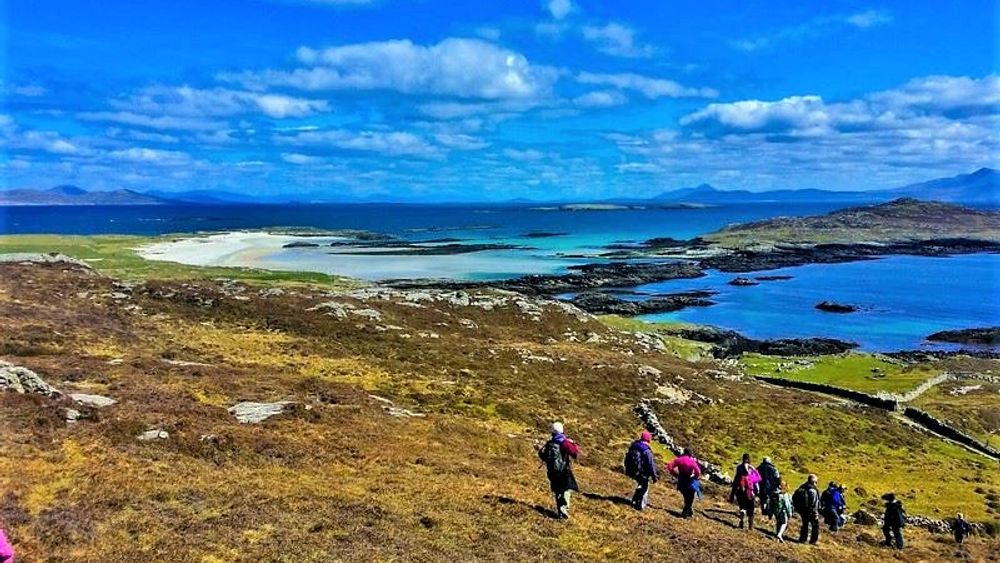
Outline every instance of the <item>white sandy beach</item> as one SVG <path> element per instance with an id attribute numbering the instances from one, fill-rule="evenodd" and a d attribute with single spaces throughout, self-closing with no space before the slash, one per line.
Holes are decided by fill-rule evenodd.
<path id="1" fill-rule="evenodd" d="M 146 259 L 176 262 L 190 265 L 248 267 L 289 271 L 307 271 L 339 275 L 368 280 L 432 278 L 465 279 L 484 277 L 513 277 L 525 274 L 553 273 L 581 261 L 565 259 L 523 250 L 492 250 L 450 255 L 381 255 L 395 251 L 390 247 L 366 250 L 378 253 L 373 255 L 350 254 L 352 247 L 329 247 L 330 242 L 347 240 L 340 237 L 300 237 L 248 231 L 232 232 L 192 237 L 150 244 L 137 249 L 138 254 Z M 283 248 L 287 244 L 295 241 L 317 243 L 318 247 Z"/>

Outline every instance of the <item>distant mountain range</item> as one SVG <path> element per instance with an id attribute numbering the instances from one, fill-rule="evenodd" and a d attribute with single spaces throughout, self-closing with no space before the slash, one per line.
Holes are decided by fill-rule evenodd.
<path id="1" fill-rule="evenodd" d="M 623 199 L 603 200 L 598 203 L 681 204 L 718 205 L 771 202 L 776 203 L 794 203 L 824 201 L 851 203 L 874 203 L 903 197 L 959 203 L 1000 206 L 1000 171 L 988 168 L 983 168 L 972 173 L 943 178 L 886 190 L 854 191 L 837 191 L 813 189 L 791 189 L 754 192 L 743 190 L 721 190 L 705 184 L 696 187 L 667 191 L 648 199 Z M 217 190 L 200 190 L 181 192 L 151 191 L 143 192 L 127 189 L 107 191 L 88 191 L 73 185 L 60 185 L 46 190 L 22 189 L 0 191 L 0 205 L 177 205 L 266 204 L 322 202 L 335 203 L 380 203 L 377 199 L 344 201 L 322 194 L 303 194 L 260 197 Z M 532 203 L 532 200 L 518 199 L 504 203 Z"/>
<path id="2" fill-rule="evenodd" d="M 705 183 L 696 187 L 665 192 L 653 197 L 652 201 L 673 203 L 728 204 L 770 202 L 791 203 L 821 201 L 841 201 L 847 203 L 864 203 L 885 201 L 902 197 L 958 203 L 1000 205 L 1000 171 L 988 168 L 982 168 L 972 173 L 937 179 L 886 190 L 852 191 L 834 191 L 814 189 L 780 190 L 753 192 L 742 190 L 719 190 Z"/>

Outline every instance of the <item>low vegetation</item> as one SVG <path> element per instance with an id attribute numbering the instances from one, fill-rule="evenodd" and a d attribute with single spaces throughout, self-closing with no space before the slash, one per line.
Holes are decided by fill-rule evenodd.
<path id="1" fill-rule="evenodd" d="M 729 467 L 743 451 L 774 457 L 794 486 L 810 470 L 848 484 L 850 506 L 878 509 L 878 496 L 892 489 L 912 512 L 943 519 L 960 510 L 976 521 L 993 521 L 1000 480 L 995 463 L 903 424 L 886 413 L 740 379 L 738 366 L 705 358 L 701 345 L 668 340 L 668 353 L 657 351 L 657 328 L 622 319 L 596 318 L 546 302 L 498 292 L 331 291 L 328 280 L 281 280 L 279 291 L 243 270 L 244 282 L 216 281 L 217 271 L 196 271 L 187 280 L 169 264 L 138 265 L 143 283 L 125 283 L 66 265 L 0 264 L 0 359 L 33 370 L 63 391 L 105 394 L 118 402 L 101 410 L 76 404 L 69 399 L 0 392 L 0 516 L 25 560 L 135 561 L 148 560 L 234 561 L 615 559 L 668 559 L 678 552 L 697 560 L 881 561 L 890 554 L 877 545 L 879 529 L 855 525 L 815 546 L 779 545 L 766 533 L 735 530 L 736 517 L 721 488 L 709 486 L 693 522 L 675 517 L 680 498 L 667 481 L 653 487 L 653 510 L 638 514 L 624 501 L 632 486 L 619 469 L 624 449 L 641 429 L 631 407 L 650 397 L 667 431 L 707 459 Z M 535 451 L 552 420 L 561 419 L 584 450 L 576 471 L 584 492 L 574 497 L 573 518 L 566 523 L 549 517 L 551 499 Z M 946 537 L 908 528 L 908 547 L 900 560 L 985 559 L 997 551 L 997 540 L 981 536 L 958 548 Z M 81 241 L 78 247 L 44 248 L 109 261 L 91 263 L 106 273 L 129 268 L 125 240 Z M 290 409 L 259 424 L 240 424 L 226 409 L 239 401 L 292 401 Z M 44 244 L 15 246 L 4 238 L 0 251 L 38 251 Z M 152 428 L 169 437 L 143 441 L 136 438 Z M 80 421 L 66 423 L 66 408 L 80 410 Z"/>

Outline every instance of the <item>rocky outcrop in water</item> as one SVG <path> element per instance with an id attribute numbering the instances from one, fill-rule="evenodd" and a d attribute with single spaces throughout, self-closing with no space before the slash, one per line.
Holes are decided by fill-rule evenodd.
<path id="1" fill-rule="evenodd" d="M 676 311 L 688 307 L 702 307 L 716 304 L 707 298 L 716 293 L 712 291 L 691 291 L 678 293 L 655 296 L 643 301 L 633 301 L 622 299 L 610 294 L 598 292 L 588 292 L 579 294 L 569 301 L 578 308 L 593 314 L 612 314 L 630 316 Z"/>
<path id="2" fill-rule="evenodd" d="M 727 281 L 728 285 L 737 286 L 754 286 L 759 285 L 759 282 L 749 278 L 745 277 L 736 277 L 728 282 Z"/>
<path id="3" fill-rule="evenodd" d="M 979 345 L 996 345 L 1000 344 L 1000 326 L 996 327 L 974 328 L 940 331 L 927 336 L 927 341 Z"/>
<path id="4" fill-rule="evenodd" d="M 575 266 L 571 266 L 566 274 L 529 275 L 514 279 L 483 282 L 471 282 L 440 280 L 389 280 L 384 285 L 402 289 L 421 288 L 466 289 L 490 287 L 531 295 L 549 295 L 607 288 L 633 287 L 664 280 L 701 277 L 705 275 L 703 269 L 695 263 L 687 261 L 670 261 L 666 262 L 621 263 L 598 263 Z"/>
<path id="5" fill-rule="evenodd" d="M 857 347 L 857 344 L 828 338 L 813 338 L 766 340 L 759 340 L 748 338 L 735 331 L 720 329 L 712 327 L 695 327 L 682 329 L 675 332 L 676 335 L 689 340 L 713 344 L 712 354 L 718 358 L 726 358 L 737 357 L 746 352 L 784 356 L 810 356 L 842 353 Z"/>
<path id="6" fill-rule="evenodd" d="M 853 305 L 837 303 L 830 301 L 823 301 L 815 305 L 816 309 L 824 312 L 844 314 L 845 313 L 852 313 L 858 311 L 858 307 Z"/>

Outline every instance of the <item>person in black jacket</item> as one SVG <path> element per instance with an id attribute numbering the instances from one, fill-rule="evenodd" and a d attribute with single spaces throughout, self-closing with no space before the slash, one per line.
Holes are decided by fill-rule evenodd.
<path id="1" fill-rule="evenodd" d="M 887 493 L 881 497 L 885 502 L 885 508 L 883 530 L 885 541 L 883 545 L 887 546 L 891 546 L 895 545 L 895 548 L 901 550 L 904 546 L 904 541 L 902 533 L 902 529 L 905 525 L 905 510 L 903 509 L 902 502 L 896 499 L 894 493 Z"/>
<path id="2" fill-rule="evenodd" d="M 802 520 L 799 537 L 799 543 L 805 543 L 808 537 L 810 544 L 816 544 L 819 538 L 820 502 L 820 494 L 817 488 L 818 476 L 810 473 L 806 482 L 802 484 L 793 496 L 793 506 Z"/>
<path id="3" fill-rule="evenodd" d="M 970 534 L 972 530 L 972 527 L 969 522 L 965 519 L 963 514 L 958 513 L 953 525 L 953 530 L 955 541 L 959 544 L 963 543 L 966 536 Z"/>
<path id="4" fill-rule="evenodd" d="M 650 447 L 651 433 L 643 430 L 640 437 L 631 444 L 626 454 L 624 462 L 626 474 L 636 482 L 635 491 L 632 498 L 632 506 L 641 511 L 648 506 L 648 494 L 650 482 L 655 483 L 658 479 L 658 474 L 653 453 Z"/>

